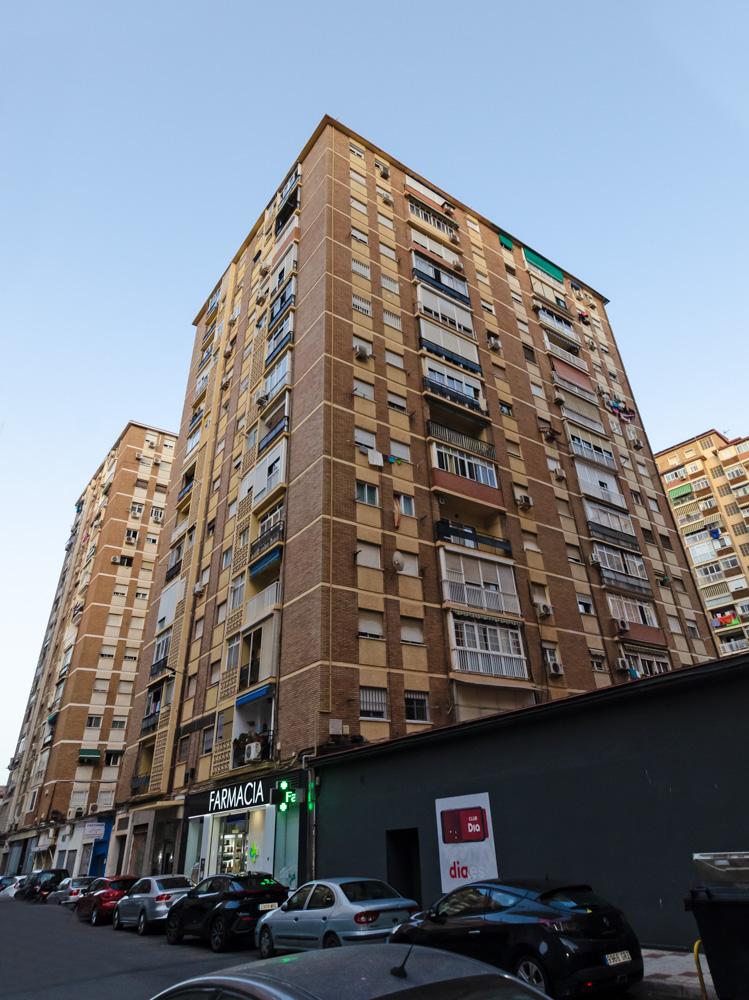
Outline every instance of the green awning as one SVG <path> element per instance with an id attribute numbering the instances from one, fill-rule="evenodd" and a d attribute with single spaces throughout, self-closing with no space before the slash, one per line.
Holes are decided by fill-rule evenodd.
<path id="1" fill-rule="evenodd" d="M 499 236 L 500 244 L 507 249 L 511 251 L 513 250 L 513 245 L 512 240 L 508 237 L 500 233 Z"/>
<path id="2" fill-rule="evenodd" d="M 669 496 L 671 500 L 673 500 L 679 497 L 683 496 L 692 492 L 692 486 L 690 483 L 684 484 L 669 490 Z"/>
<path id="3" fill-rule="evenodd" d="M 50 723 L 54 722 L 59 714 L 58 711 L 55 711 L 48 717 L 47 722 Z"/>
<path id="4" fill-rule="evenodd" d="M 98 759 L 100 756 L 100 749 L 87 749 L 81 748 L 78 752 L 79 758 L 94 759 Z"/>
<path id="5" fill-rule="evenodd" d="M 554 264 L 527 248 L 523 248 L 526 260 L 561 282 L 563 282 L 564 278 L 563 272 Z"/>

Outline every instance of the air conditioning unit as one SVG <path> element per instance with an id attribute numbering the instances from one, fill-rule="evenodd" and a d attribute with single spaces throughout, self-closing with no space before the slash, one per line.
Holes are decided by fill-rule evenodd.
<path id="1" fill-rule="evenodd" d="M 371 352 L 368 348 L 358 345 L 354 346 L 354 355 L 357 360 L 364 361 L 369 360 L 373 356 Z"/>
<path id="2" fill-rule="evenodd" d="M 381 178 L 386 179 L 390 178 L 390 171 L 388 166 L 384 165 L 380 168 L 379 174 L 380 173 Z"/>
<path id="3" fill-rule="evenodd" d="M 600 565 L 601 562 L 600 557 L 595 551 L 589 557 L 589 561 L 591 565 Z"/>
<path id="4" fill-rule="evenodd" d="M 526 494 L 519 494 L 516 496 L 516 500 L 517 506 L 521 509 L 529 509 L 533 507 L 533 498 Z"/>
<path id="5" fill-rule="evenodd" d="M 630 631 L 630 626 L 629 622 L 625 619 L 614 619 L 615 625 L 617 632 L 621 634 Z"/>
<path id="6" fill-rule="evenodd" d="M 89 814 L 93 814 L 98 812 L 99 810 L 98 804 L 99 803 L 95 802 L 89 806 L 88 811 Z"/>
<path id="7" fill-rule="evenodd" d="M 562 481 L 566 479 L 566 471 L 560 466 L 558 466 L 553 469 L 553 473 L 554 479 L 558 481 Z"/>
<path id="8" fill-rule="evenodd" d="M 550 676 L 562 676 L 564 673 L 564 668 L 562 663 L 555 661 L 551 661 L 547 663 L 547 669 Z"/>
<path id="9" fill-rule="evenodd" d="M 638 438 L 634 438 L 631 443 L 633 448 L 636 450 L 642 450 L 644 446 L 642 440 Z"/>
<path id="10" fill-rule="evenodd" d="M 142 453 L 138 452 L 136 452 L 134 457 L 135 457 L 136 460 L 141 460 L 143 457 Z"/>
<path id="11" fill-rule="evenodd" d="M 442 209 L 445 214 L 451 217 L 454 215 L 455 210 L 453 205 L 448 202 L 443 202 Z"/>
<path id="12" fill-rule="evenodd" d="M 227 343 L 227 344 L 224 349 L 223 353 L 225 357 L 229 357 L 231 355 L 233 347 L 231 343 Z"/>
<path id="13" fill-rule="evenodd" d="M 136 540 L 134 538 L 130 537 L 126 537 L 125 540 L 125 544 L 130 545 L 134 545 Z"/>
<path id="14" fill-rule="evenodd" d="M 382 195 L 382 199 L 385 204 L 392 206 L 394 203 L 393 197 L 390 193 L 386 192 L 386 193 Z"/>
<path id="15" fill-rule="evenodd" d="M 130 515 L 132 519 L 140 519 L 141 515 L 141 512 L 135 510 L 131 510 Z"/>
<path id="16" fill-rule="evenodd" d="M 553 397 L 553 402 L 558 405 L 564 405 L 566 402 L 566 397 L 561 390 L 555 389 Z"/>
<path id="17" fill-rule="evenodd" d="M 450 239 L 451 243 L 455 244 L 459 244 L 460 240 L 458 234 L 455 232 L 453 232 L 450 237 Z"/>
<path id="18" fill-rule="evenodd" d="M 620 672 L 629 672 L 630 666 L 628 659 L 622 657 L 615 660 L 615 669 Z"/>
<path id="19" fill-rule="evenodd" d="M 267 290 L 261 290 L 257 296 L 256 303 L 261 306 L 265 301 L 267 297 Z"/>
<path id="20" fill-rule="evenodd" d="M 120 563 L 120 556 L 112 556 L 111 559 L 111 563 L 117 565 L 121 564 Z"/>
<path id="21" fill-rule="evenodd" d="M 597 346 L 595 341 L 594 340 L 589 338 L 586 342 L 590 350 L 596 351 L 597 350 Z"/>
<path id="22" fill-rule="evenodd" d="M 543 603 L 536 603 L 535 606 L 537 613 L 539 617 L 544 618 L 550 617 L 553 613 L 553 609 L 550 605 Z"/>
<path id="23" fill-rule="evenodd" d="M 269 261 L 265 260 L 260 263 L 259 272 L 261 276 L 267 275 L 270 271 L 271 267 Z"/>
<path id="24" fill-rule="evenodd" d="M 460 273 L 464 272 L 464 266 L 461 260 L 455 260 L 452 265 L 454 269 Z"/>
<path id="25" fill-rule="evenodd" d="M 227 377 L 222 380 L 221 385 L 221 389 L 224 390 L 229 387 L 231 383 L 231 379 Z"/>
<path id="26" fill-rule="evenodd" d="M 193 592 L 194 596 L 200 596 L 204 594 L 206 588 L 204 583 L 199 582 L 194 585 Z"/>
<path id="27" fill-rule="evenodd" d="M 161 464 L 161 459 L 158 457 L 154 457 L 153 462 L 153 464 L 157 466 Z"/>
<path id="28" fill-rule="evenodd" d="M 558 435 L 558 432 L 554 428 L 549 427 L 542 429 L 542 435 L 546 441 L 551 443 L 555 442 Z"/>
<path id="29" fill-rule="evenodd" d="M 236 314 L 232 314 L 228 319 L 228 325 L 233 327 L 236 323 L 238 319 L 238 315 Z"/>
<path id="30" fill-rule="evenodd" d="M 255 401 L 258 408 L 263 408 L 268 402 L 268 395 L 261 394 L 257 396 Z"/>
<path id="31" fill-rule="evenodd" d="M 260 758 L 262 746 L 259 741 L 249 743 L 245 747 L 245 754 L 244 759 L 246 763 Z"/>
<path id="32" fill-rule="evenodd" d="M 495 337 L 489 337 L 488 342 L 489 349 L 495 352 L 499 352 L 501 349 L 501 343 L 499 339 Z"/>

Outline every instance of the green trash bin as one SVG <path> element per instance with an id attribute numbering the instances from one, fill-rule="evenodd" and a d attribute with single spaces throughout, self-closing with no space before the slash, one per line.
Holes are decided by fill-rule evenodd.
<path id="1" fill-rule="evenodd" d="M 726 883 L 702 884 L 691 889 L 685 900 L 685 910 L 693 912 L 696 921 L 718 1000 L 749 1000 L 749 885 L 733 885 Z"/>

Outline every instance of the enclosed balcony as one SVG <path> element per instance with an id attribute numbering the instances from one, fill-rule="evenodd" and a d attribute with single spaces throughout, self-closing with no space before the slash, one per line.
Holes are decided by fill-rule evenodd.
<path id="1" fill-rule="evenodd" d="M 487 587 L 473 583 L 467 582 L 463 574 L 455 571 L 447 570 L 442 582 L 444 601 L 493 612 L 515 614 L 520 615 L 520 601 L 515 593 L 504 593 L 495 588 Z"/>
<path id="2" fill-rule="evenodd" d="M 510 558 L 512 553 L 510 542 L 499 536 L 481 532 L 473 527 L 466 525 L 457 525 L 446 519 L 440 519 L 436 525 L 436 532 L 437 540 L 488 554 Z"/>
<path id="3" fill-rule="evenodd" d="M 488 675 L 494 677 L 503 677 L 524 680 L 529 680 L 527 662 L 524 656 L 460 647 L 453 647 L 452 651 L 453 665 L 454 670 Z"/>
<path id="4" fill-rule="evenodd" d="M 142 721 L 140 736 L 144 736 L 155 731 L 158 726 L 160 712 L 160 708 L 145 716 Z"/>
<path id="5" fill-rule="evenodd" d="M 478 455 L 491 461 L 496 461 L 496 448 L 491 444 L 480 440 L 433 421 L 427 421 L 427 435 L 466 451 Z"/>
<path id="6" fill-rule="evenodd" d="M 483 415 L 486 415 L 486 405 L 484 400 L 479 396 L 470 395 L 446 384 L 429 377 L 423 377 L 423 383 L 424 391 L 434 394 L 448 400 L 461 406 L 466 407 Z M 489 419 L 487 414 L 486 419 Z"/>

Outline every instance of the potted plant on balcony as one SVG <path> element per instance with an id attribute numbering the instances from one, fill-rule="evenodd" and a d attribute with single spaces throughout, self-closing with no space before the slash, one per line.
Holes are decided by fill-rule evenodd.
<path id="1" fill-rule="evenodd" d="M 244 748 L 250 740 L 250 733 L 240 733 L 233 741 L 233 747 L 235 750 Z"/>

